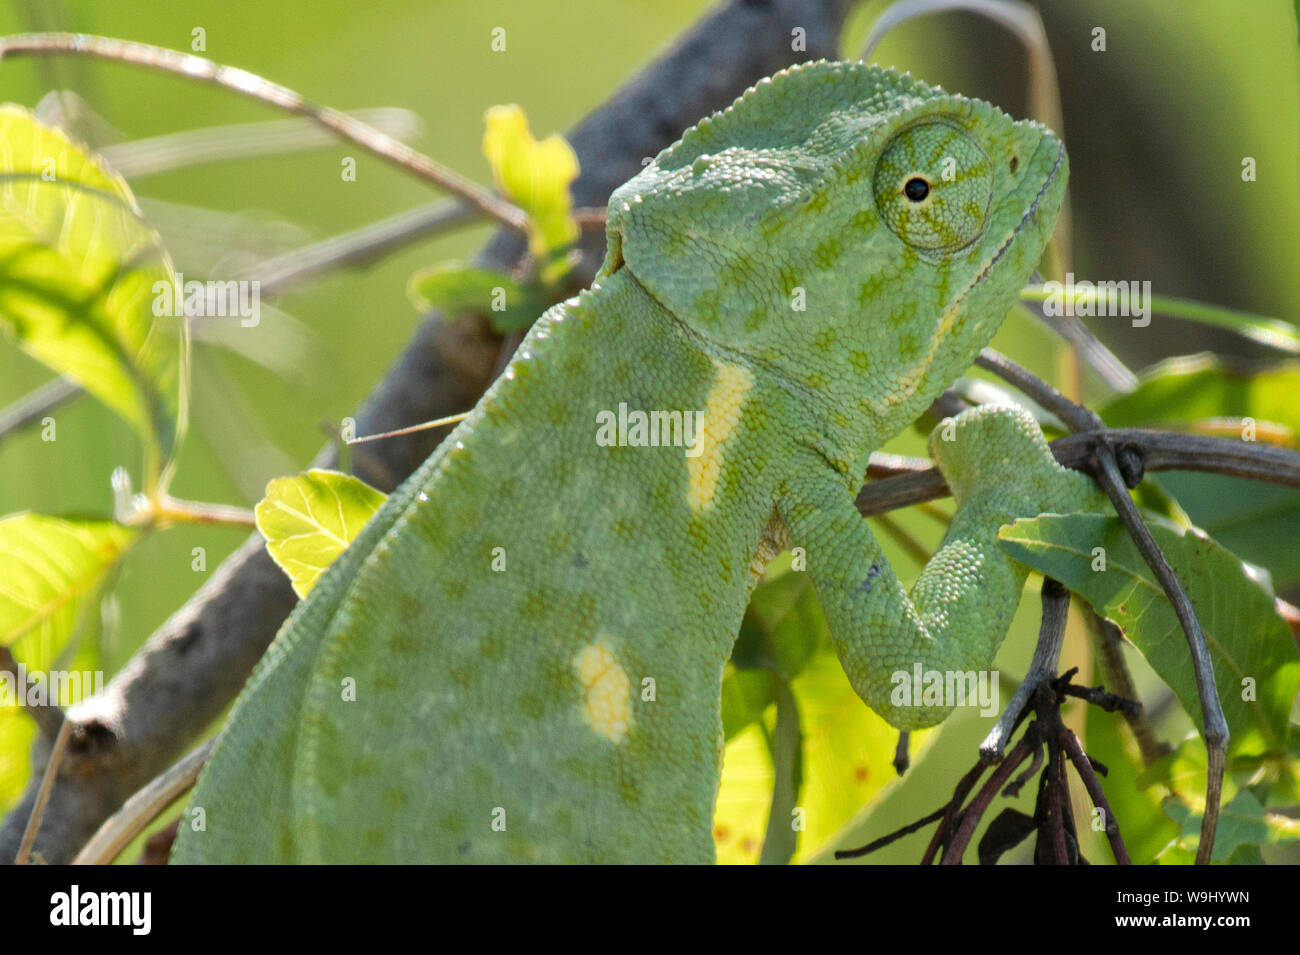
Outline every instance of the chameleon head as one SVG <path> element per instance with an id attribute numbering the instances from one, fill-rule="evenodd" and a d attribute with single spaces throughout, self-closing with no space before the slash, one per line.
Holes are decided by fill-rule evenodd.
<path id="1" fill-rule="evenodd" d="M 751 88 L 729 108 L 699 123 L 610 197 L 606 275 L 624 266 L 660 304 L 722 351 L 743 357 L 775 376 L 813 412 L 809 419 L 839 460 L 853 463 L 908 423 L 986 346 L 1042 252 L 1061 204 L 1068 172 L 1064 146 L 1041 124 L 1013 120 L 988 103 L 946 93 L 903 74 L 860 63 L 821 62 L 791 68 Z"/>

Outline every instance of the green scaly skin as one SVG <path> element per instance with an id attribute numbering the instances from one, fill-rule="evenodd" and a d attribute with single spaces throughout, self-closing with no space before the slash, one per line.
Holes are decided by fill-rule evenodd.
<path id="1" fill-rule="evenodd" d="M 711 824 L 722 755 L 721 676 L 761 564 L 781 547 L 803 547 L 844 668 L 860 696 L 894 725 L 907 729 L 941 722 L 949 709 L 891 705 L 895 670 L 986 670 L 1005 635 L 1027 573 L 997 548 L 998 526 L 1045 511 L 1102 510 L 1105 498 L 1082 476 L 1057 467 L 1032 417 L 1015 407 L 973 409 L 953 422 L 953 441 L 932 440 L 932 451 L 953 488 L 958 510 L 946 539 L 908 596 L 852 502 L 871 452 L 908 425 L 988 342 L 1041 254 L 1066 186 L 1065 150 L 1048 130 L 895 73 L 860 64 L 816 62 L 782 72 L 691 130 L 609 200 L 609 253 L 594 288 L 546 312 L 478 407 L 402 487 L 296 611 L 245 689 L 190 804 L 205 811 L 204 831 L 182 826 L 173 861 L 401 861 L 708 862 L 714 858 Z M 631 409 L 705 412 L 698 457 L 679 447 L 605 447 L 596 441 L 598 416 L 623 404 Z"/>

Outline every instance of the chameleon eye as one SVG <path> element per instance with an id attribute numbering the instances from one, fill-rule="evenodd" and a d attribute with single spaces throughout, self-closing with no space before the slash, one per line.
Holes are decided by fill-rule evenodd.
<path id="1" fill-rule="evenodd" d="M 913 248 L 930 251 L 953 251 L 973 243 L 985 230 L 992 191 L 992 166 L 984 152 L 969 133 L 952 123 L 941 121 L 917 124 L 901 131 L 886 146 L 876 164 L 873 183 L 875 200 L 882 219 L 893 233 Z"/>

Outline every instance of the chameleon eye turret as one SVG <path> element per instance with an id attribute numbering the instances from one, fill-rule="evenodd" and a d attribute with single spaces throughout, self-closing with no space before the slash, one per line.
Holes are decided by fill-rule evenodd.
<path id="1" fill-rule="evenodd" d="M 883 151 L 874 172 L 874 193 L 881 218 L 888 228 L 914 249 L 954 252 L 974 242 L 985 231 L 993 189 L 992 168 L 987 156 L 972 136 L 958 126 L 939 121 L 915 125 L 900 132 Z"/>

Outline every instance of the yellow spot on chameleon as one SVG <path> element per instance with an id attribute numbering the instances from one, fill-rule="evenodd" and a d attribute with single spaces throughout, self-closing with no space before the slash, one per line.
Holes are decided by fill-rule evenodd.
<path id="1" fill-rule="evenodd" d="M 931 339 L 927 353 L 906 373 L 899 377 L 895 391 L 883 397 L 882 402 L 891 406 L 897 404 L 910 397 L 915 391 L 924 375 L 933 363 L 934 357 L 940 345 L 950 332 L 959 313 L 961 302 L 960 297 L 941 317 L 937 330 Z"/>
<path id="2" fill-rule="evenodd" d="M 574 663 L 583 692 L 583 719 L 593 730 L 616 745 L 625 739 L 630 725 L 630 680 L 607 642 L 602 638 L 596 642 L 585 647 L 575 658 Z"/>
<path id="3" fill-rule="evenodd" d="M 753 373 L 747 368 L 713 359 L 717 375 L 709 393 L 694 451 L 699 452 L 686 458 L 688 473 L 687 501 L 692 511 L 697 513 L 712 506 L 723 464 L 725 443 L 732 434 L 740 420 L 745 400 L 753 384 Z"/>

